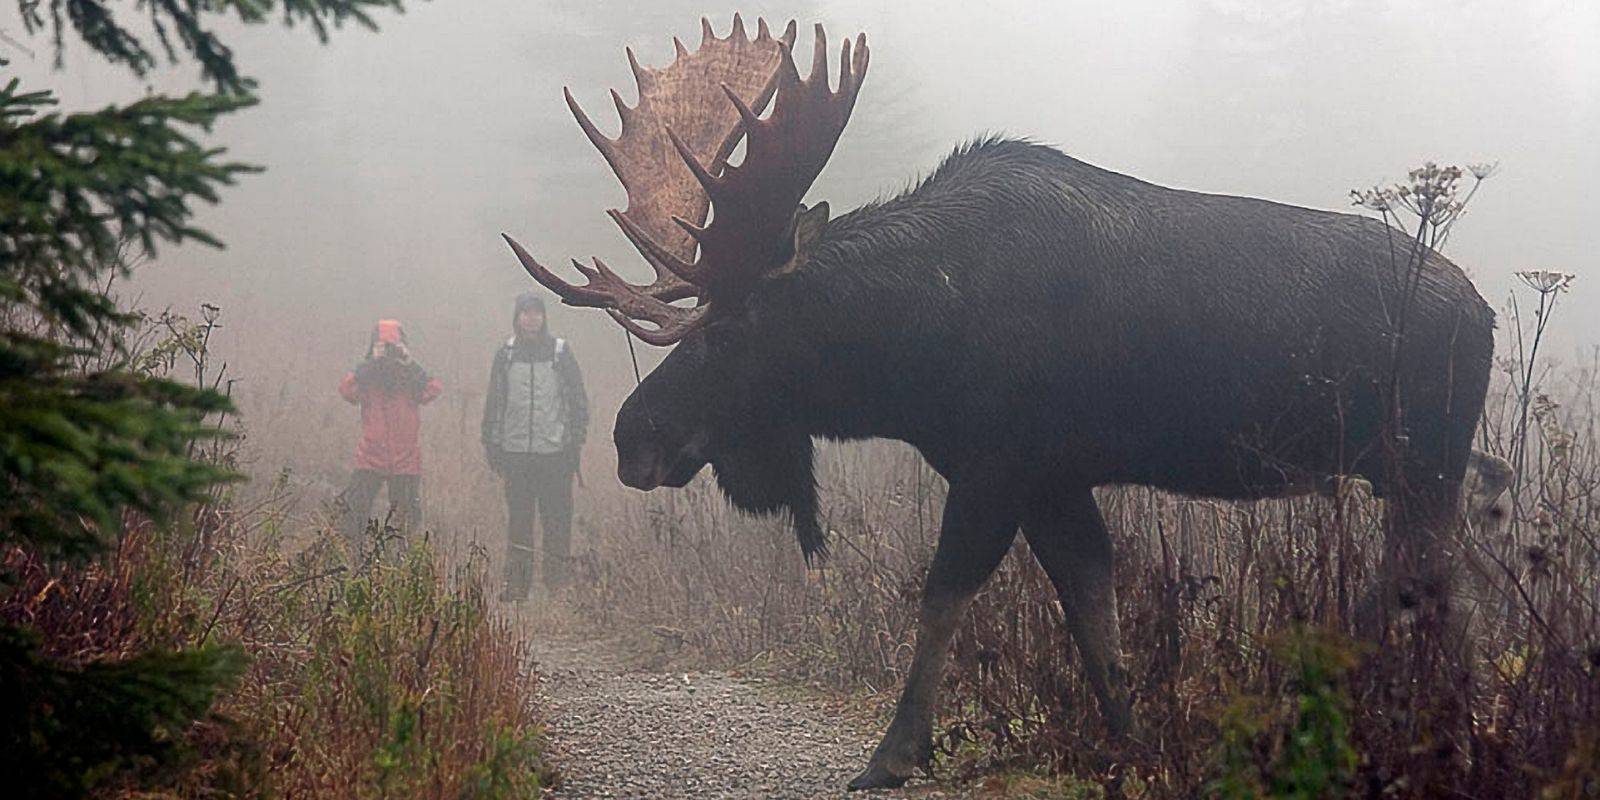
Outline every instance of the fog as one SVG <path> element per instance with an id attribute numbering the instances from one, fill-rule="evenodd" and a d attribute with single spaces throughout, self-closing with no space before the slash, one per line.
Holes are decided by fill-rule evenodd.
<path id="1" fill-rule="evenodd" d="M 864 29 L 873 45 L 873 66 L 850 127 L 809 198 L 830 200 L 836 212 L 904 187 L 959 142 L 989 132 L 1029 137 L 1096 164 L 1166 185 L 1343 210 L 1349 189 L 1394 180 L 1425 160 L 1501 163 L 1445 249 L 1499 309 L 1521 269 L 1548 268 L 1579 274 L 1556 328 L 1557 354 L 1569 362 L 1600 337 L 1600 316 L 1584 313 L 1600 296 L 1592 270 L 1600 244 L 1593 184 L 1600 171 L 1600 5 L 1583 2 L 1374 2 L 1369 0 L 1157 2 L 836 2 L 738 5 L 747 16 L 823 21 L 835 38 Z M 418 355 L 456 391 L 479 393 L 493 348 L 508 335 L 511 297 L 533 286 L 498 237 L 509 231 L 550 265 L 596 254 L 636 278 L 648 273 L 602 211 L 625 203 L 620 187 L 560 101 L 567 84 L 604 127 L 616 125 L 604 90 L 633 94 L 622 47 L 632 46 L 646 65 L 669 61 L 673 34 L 694 45 L 703 13 L 724 33 L 734 7 L 726 4 L 434 0 L 379 19 L 381 34 L 346 28 L 323 47 L 310 34 L 273 25 L 226 31 L 243 71 L 260 79 L 261 105 L 224 121 L 211 139 L 239 160 L 267 166 L 265 174 L 244 177 L 198 219 L 229 247 L 168 247 L 138 273 L 144 305 L 185 310 L 210 301 L 226 309 L 220 351 L 233 365 L 247 413 L 272 403 L 328 415 L 339 374 L 362 353 L 373 320 L 392 315 L 405 320 Z M 57 87 L 69 109 L 131 99 L 143 91 L 200 88 L 191 64 L 137 80 L 70 46 L 57 74 L 46 37 L 24 38 L 10 6 L 0 12 L 0 30 L 34 50 L 0 44 L 28 86 Z M 634 381 L 624 336 L 603 314 L 561 308 L 551 326 L 572 341 L 591 381 L 600 454 L 613 409 Z M 644 369 L 662 353 L 641 346 Z"/>

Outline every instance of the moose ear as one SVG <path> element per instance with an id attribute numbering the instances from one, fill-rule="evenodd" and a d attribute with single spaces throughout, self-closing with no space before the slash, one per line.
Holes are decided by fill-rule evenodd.
<path id="1" fill-rule="evenodd" d="M 796 270 L 806 262 L 810 248 L 820 238 L 823 229 L 829 221 L 830 210 L 827 202 L 823 201 L 812 207 L 808 208 L 802 204 L 795 214 L 790 226 L 791 232 L 791 256 L 774 274 L 785 274 Z"/>

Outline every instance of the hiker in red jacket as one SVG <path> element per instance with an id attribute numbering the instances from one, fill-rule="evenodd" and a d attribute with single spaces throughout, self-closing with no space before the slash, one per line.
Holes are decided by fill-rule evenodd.
<path id="1" fill-rule="evenodd" d="M 361 407 L 362 435 L 354 456 L 354 472 L 350 486 L 341 496 L 343 516 L 340 528 L 353 548 L 359 549 L 369 518 L 370 510 L 380 488 L 387 484 L 390 507 L 388 525 L 403 531 L 421 519 L 420 487 L 421 465 L 419 439 L 419 406 L 430 402 L 442 392 L 442 385 L 410 357 L 401 323 L 394 319 L 379 320 L 372 333 L 366 358 L 344 377 L 338 390 L 345 400 Z"/>

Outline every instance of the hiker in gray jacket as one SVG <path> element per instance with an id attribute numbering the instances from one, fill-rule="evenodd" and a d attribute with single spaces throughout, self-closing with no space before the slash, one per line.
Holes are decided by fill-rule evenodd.
<path id="1" fill-rule="evenodd" d="M 578 364 L 566 342 L 549 334 L 543 300 L 530 292 L 517 297 L 513 320 L 514 335 L 496 352 L 491 370 L 482 425 L 482 439 L 490 467 L 504 480 L 508 514 L 508 543 L 502 599 L 511 603 L 527 599 L 531 587 L 535 516 L 539 517 L 543 536 L 543 576 L 546 587 L 554 590 L 567 584 L 570 553 L 572 510 L 572 484 L 589 423 L 587 401 Z"/>

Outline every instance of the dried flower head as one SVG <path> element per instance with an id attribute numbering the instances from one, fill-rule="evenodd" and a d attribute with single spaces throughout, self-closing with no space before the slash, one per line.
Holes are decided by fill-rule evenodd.
<path id="1" fill-rule="evenodd" d="M 1399 205 L 1399 199 L 1395 188 L 1375 187 L 1369 189 L 1351 190 L 1350 195 L 1353 205 L 1380 212 L 1391 210 Z"/>
<path id="2" fill-rule="evenodd" d="M 1408 200 L 1407 206 L 1419 216 L 1430 222 L 1441 224 L 1460 211 L 1462 205 L 1457 199 L 1457 188 L 1463 171 L 1457 166 L 1441 166 L 1433 162 L 1427 162 L 1424 166 L 1411 170 L 1408 174 L 1410 185 L 1402 187 L 1401 195 Z"/>
<path id="3" fill-rule="evenodd" d="M 1351 190 L 1352 204 L 1385 214 L 1404 210 L 1417 217 L 1425 224 L 1435 228 L 1445 228 L 1458 217 L 1465 208 L 1466 200 L 1458 195 L 1459 184 L 1464 172 L 1460 167 L 1427 162 L 1422 166 L 1408 171 L 1407 181 L 1392 186 Z M 1477 165 L 1472 173 L 1480 180 L 1493 171 L 1493 166 Z"/>
<path id="4" fill-rule="evenodd" d="M 1541 294 L 1547 294 L 1563 291 L 1567 289 L 1576 276 L 1572 274 L 1549 270 L 1526 270 L 1515 273 L 1525 284 Z"/>
<path id="5" fill-rule="evenodd" d="M 1479 181 L 1485 180 L 1496 174 L 1499 170 L 1499 162 L 1481 162 L 1474 164 L 1469 164 L 1468 169 L 1475 179 Z"/>

